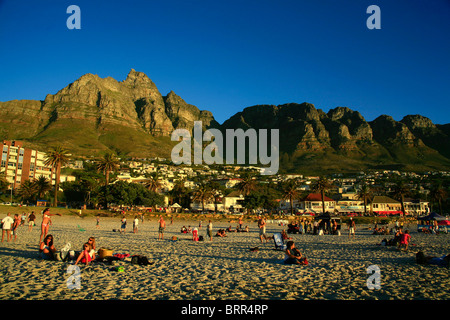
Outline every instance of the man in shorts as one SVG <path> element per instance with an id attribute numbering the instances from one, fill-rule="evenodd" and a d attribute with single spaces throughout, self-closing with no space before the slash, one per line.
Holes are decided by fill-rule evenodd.
<path id="1" fill-rule="evenodd" d="M 166 225 L 166 224 L 161 214 L 159 221 L 159 234 L 158 239 L 162 239 L 163 241 L 164 237 L 164 232 Z"/>
<path id="2" fill-rule="evenodd" d="M 6 217 L 2 219 L 2 238 L 1 242 L 3 242 L 5 233 L 7 234 L 7 242 L 9 242 L 12 238 L 11 229 L 14 222 L 13 218 L 12 218 L 10 213 L 8 213 Z"/>
<path id="3" fill-rule="evenodd" d="M 353 217 L 351 217 L 348 224 L 349 232 L 349 239 L 352 235 L 354 239 L 355 237 L 355 221 L 351 218 Z"/>
<path id="4" fill-rule="evenodd" d="M 32 211 L 30 215 L 28 217 L 28 231 L 31 231 L 34 225 L 35 225 L 35 221 L 36 217 L 34 213 L 34 211 Z"/>

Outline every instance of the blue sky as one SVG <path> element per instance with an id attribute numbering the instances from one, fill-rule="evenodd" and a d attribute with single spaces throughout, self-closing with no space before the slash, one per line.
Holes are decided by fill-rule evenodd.
<path id="1" fill-rule="evenodd" d="M 19 99 L 43 100 L 48 93 L 55 93 L 84 74 L 91 73 L 104 77 L 110 76 L 120 81 L 124 80 L 131 68 L 144 72 L 151 78 L 163 96 L 172 90 L 189 103 L 203 110 L 210 110 L 220 123 L 246 107 L 259 104 L 275 104 L 308 102 L 325 111 L 338 106 L 345 106 L 359 111 L 369 122 L 384 113 L 399 121 L 407 114 L 421 114 L 440 124 L 450 123 L 450 0 L 397 0 L 393 1 L 335 0 L 302 1 L 266 0 L 216 1 L 212 0 L 116 1 L 45 0 L 39 1 L 0 0 L 0 101 Z M 381 8 L 381 30 L 370 30 L 366 27 L 367 7 L 374 4 Z M 68 30 L 66 8 L 73 3 L 81 8 L 81 30 Z"/>

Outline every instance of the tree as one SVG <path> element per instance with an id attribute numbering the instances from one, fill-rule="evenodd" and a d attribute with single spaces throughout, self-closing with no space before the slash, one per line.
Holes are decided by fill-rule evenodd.
<path id="1" fill-rule="evenodd" d="M 400 200 L 401 204 L 401 210 L 403 214 L 404 217 L 405 215 L 404 202 L 404 197 L 410 194 L 410 189 L 408 185 L 406 185 L 404 181 L 400 180 L 401 181 L 397 181 L 393 188 L 393 195 L 396 199 Z"/>
<path id="2" fill-rule="evenodd" d="M 160 179 L 159 172 L 157 171 L 150 174 L 148 180 L 145 187 L 151 191 L 156 192 L 160 189 L 162 185 L 160 181 Z"/>
<path id="3" fill-rule="evenodd" d="M 357 199 L 359 200 L 363 200 L 364 202 L 364 214 L 366 214 L 367 202 L 371 199 L 373 195 L 373 191 L 372 190 L 368 184 L 365 183 L 361 185 L 357 191 Z"/>
<path id="4" fill-rule="evenodd" d="M 49 180 L 43 176 L 42 175 L 32 181 L 35 186 L 35 189 L 39 199 L 43 199 L 46 193 L 51 190 L 51 184 Z"/>
<path id="5" fill-rule="evenodd" d="M 320 178 L 312 184 L 311 188 L 313 191 L 321 194 L 322 205 L 323 213 L 325 213 L 325 203 L 324 199 L 325 195 L 326 192 L 333 187 L 333 183 L 326 178 L 324 177 L 322 177 Z"/>
<path id="6" fill-rule="evenodd" d="M 237 186 L 239 191 L 245 196 L 249 195 L 252 192 L 257 190 L 257 182 L 253 177 L 251 174 L 245 174 L 243 177 L 241 182 Z"/>
<path id="7" fill-rule="evenodd" d="M 20 186 L 17 191 L 17 195 L 21 198 L 21 200 L 26 202 L 27 204 L 31 199 L 32 201 L 36 193 L 36 187 L 31 180 L 25 180 Z"/>
<path id="8" fill-rule="evenodd" d="M 172 202 L 175 202 L 179 204 L 183 207 L 189 207 L 190 200 L 190 196 L 188 188 L 185 187 L 185 181 L 184 179 L 182 180 L 177 180 L 174 185 L 173 189 L 168 192 L 170 193 L 168 193 L 172 200 Z"/>
<path id="9" fill-rule="evenodd" d="M 213 196 L 213 194 L 210 187 L 207 183 L 203 182 L 202 182 L 198 184 L 196 189 L 193 194 L 193 201 L 198 201 L 202 203 L 202 210 L 204 213 L 204 208 L 205 202 L 211 200 Z"/>
<path id="10" fill-rule="evenodd" d="M 443 214 L 442 202 L 447 198 L 447 193 L 445 189 L 443 188 L 442 183 L 439 183 L 434 185 L 433 186 L 430 191 L 430 195 L 431 199 L 433 202 L 437 202 L 439 207 L 439 212 L 442 216 Z"/>
<path id="11" fill-rule="evenodd" d="M 115 171 L 120 167 L 120 163 L 119 161 L 114 154 L 110 152 L 111 153 L 105 153 L 103 157 L 99 161 L 97 167 L 97 169 L 105 174 L 105 185 L 109 185 L 109 177 L 110 173 Z"/>
<path id="12" fill-rule="evenodd" d="M 290 204 L 291 211 L 291 215 L 295 214 L 294 213 L 293 206 L 293 201 L 299 197 L 300 193 L 298 189 L 299 184 L 297 180 L 290 179 L 284 183 L 282 187 L 283 193 L 283 200 L 289 200 Z"/>
<path id="13" fill-rule="evenodd" d="M 54 206 L 56 207 L 58 202 L 57 199 L 59 189 L 60 177 L 61 167 L 68 163 L 69 159 L 68 151 L 60 146 L 55 146 L 50 152 L 45 160 L 44 165 L 52 167 L 52 173 L 55 169 L 55 185 Z"/>
<path id="14" fill-rule="evenodd" d="M 258 186 L 257 182 L 254 178 L 253 175 L 247 173 L 243 176 L 242 180 L 237 186 L 238 190 L 244 195 L 244 197 L 248 196 L 253 192 L 257 191 L 258 190 Z M 251 209 L 247 208 L 247 212 L 249 215 L 250 210 Z"/>

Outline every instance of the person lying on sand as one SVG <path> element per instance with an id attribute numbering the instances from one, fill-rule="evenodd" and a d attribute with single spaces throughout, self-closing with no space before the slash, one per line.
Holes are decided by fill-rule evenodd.
<path id="1" fill-rule="evenodd" d="M 445 255 L 440 257 L 429 256 L 425 256 L 425 255 L 422 251 L 418 251 L 416 255 L 416 261 L 418 264 L 425 265 L 434 265 L 441 266 L 449 268 L 450 260 L 450 254 Z"/>

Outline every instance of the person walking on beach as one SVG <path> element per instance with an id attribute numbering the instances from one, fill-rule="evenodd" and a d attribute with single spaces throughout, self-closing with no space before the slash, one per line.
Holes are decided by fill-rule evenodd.
<path id="1" fill-rule="evenodd" d="M 121 232 L 125 233 L 126 231 L 126 227 L 127 221 L 125 217 L 126 216 L 124 216 L 121 221 L 121 226 L 120 233 L 123 233 Z"/>
<path id="2" fill-rule="evenodd" d="M 6 233 L 7 237 L 7 242 L 8 242 L 12 239 L 11 230 L 12 226 L 14 222 L 13 218 L 12 218 L 10 213 L 8 213 L 6 217 L 2 219 L 2 238 L 1 242 L 3 242 L 5 233 Z"/>
<path id="3" fill-rule="evenodd" d="M 139 220 L 137 216 L 136 215 L 133 223 L 133 232 L 136 233 L 138 232 L 138 228 Z"/>
<path id="4" fill-rule="evenodd" d="M 100 221 L 100 217 L 98 215 L 96 218 L 96 229 L 100 229 L 100 224 L 99 226 Z"/>
<path id="5" fill-rule="evenodd" d="M 209 220 L 209 222 L 207 226 L 207 235 L 210 239 L 211 242 L 212 240 L 212 232 L 213 234 L 212 230 L 213 228 L 211 220 Z"/>
<path id="6" fill-rule="evenodd" d="M 14 221 L 11 229 L 12 233 L 11 238 L 14 237 L 13 241 L 14 240 L 15 242 L 17 239 L 17 235 L 18 227 L 20 226 L 21 220 L 21 219 L 18 214 L 15 214 L 14 217 Z"/>
<path id="7" fill-rule="evenodd" d="M 25 225 L 26 217 L 27 219 L 27 215 L 24 211 L 21 216 L 21 221 L 20 225 L 23 226 L 21 225 Z"/>
<path id="8" fill-rule="evenodd" d="M 264 218 L 262 217 L 261 216 L 258 222 L 258 226 L 260 230 L 259 235 L 261 243 L 265 242 L 262 240 L 264 239 L 266 243 L 268 240 L 268 239 L 265 233 L 266 233 L 266 222 Z"/>
<path id="9" fill-rule="evenodd" d="M 35 221 L 36 217 L 34 213 L 34 211 L 32 211 L 30 215 L 28 217 L 28 231 L 32 231 L 33 226 L 35 225 Z"/>
<path id="10" fill-rule="evenodd" d="M 355 237 L 355 222 L 352 218 L 351 216 L 350 219 L 348 223 L 349 233 L 349 239 L 352 235 L 354 239 Z"/>
<path id="11" fill-rule="evenodd" d="M 164 238 L 164 232 L 166 225 L 166 223 L 161 214 L 159 221 L 159 230 L 158 241 L 159 239 L 163 240 Z"/>
<path id="12" fill-rule="evenodd" d="M 406 252 L 408 249 L 409 243 L 411 239 L 411 237 L 409 233 L 409 230 L 405 230 L 405 232 L 401 234 L 400 239 L 399 249 L 400 251 L 403 247 L 404 248 Z"/>
<path id="13" fill-rule="evenodd" d="M 50 214 L 49 210 L 51 209 L 47 208 L 45 209 L 44 209 L 42 213 L 43 215 L 43 219 L 41 225 L 41 233 L 39 243 L 41 243 L 43 238 L 44 238 L 47 236 L 50 226 L 52 223 L 50 216 L 56 215 L 60 216 L 62 215 L 58 213 L 54 214 Z"/>

